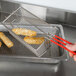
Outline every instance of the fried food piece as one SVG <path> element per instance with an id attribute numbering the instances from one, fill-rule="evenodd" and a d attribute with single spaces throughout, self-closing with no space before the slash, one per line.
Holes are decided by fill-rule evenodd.
<path id="1" fill-rule="evenodd" d="M 13 32 L 18 35 L 30 36 L 33 37 L 31 36 L 36 36 L 38 34 L 36 32 L 25 28 L 15 28 L 11 30 L 13 31 Z"/>
<path id="2" fill-rule="evenodd" d="M 8 48 L 12 47 L 14 45 L 12 41 L 7 37 L 5 35 L 3 32 L 0 32 L 0 38 L 3 42 Z"/>
<path id="3" fill-rule="evenodd" d="M 44 41 L 44 37 L 24 37 L 24 41 L 28 43 L 29 44 L 42 44 Z"/>
<path id="4" fill-rule="evenodd" d="M 0 41 L 0 48 L 2 44 Z"/>

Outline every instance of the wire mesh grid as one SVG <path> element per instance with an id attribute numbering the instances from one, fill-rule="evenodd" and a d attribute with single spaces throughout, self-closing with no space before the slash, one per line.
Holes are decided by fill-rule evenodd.
<path id="1" fill-rule="evenodd" d="M 54 34 L 58 34 L 58 30 L 59 31 L 57 27 L 49 27 L 49 24 L 44 21 L 41 19 L 37 17 L 22 7 L 19 7 L 19 8 L 11 13 L 2 23 L 4 26 L 5 24 L 5 26 L 11 34 L 12 35 L 26 47 L 31 51 L 37 56 L 40 57 L 46 53 L 48 48 L 51 46 L 50 40 L 49 42 L 46 38 L 45 41 L 40 45 L 31 45 L 25 42 L 24 42 L 23 38 L 25 37 L 23 36 L 19 36 L 17 35 L 13 32 L 12 31 L 13 28 L 24 28 L 32 30 L 37 32 L 37 36 L 40 37 L 45 37 L 46 35 L 42 32 L 39 30 L 40 29 L 46 33 L 46 34 L 50 33 Z M 36 28 L 38 27 L 39 29 Z"/>

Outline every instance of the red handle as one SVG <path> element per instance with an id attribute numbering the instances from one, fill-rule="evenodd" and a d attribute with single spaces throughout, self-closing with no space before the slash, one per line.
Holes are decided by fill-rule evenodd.
<path id="1" fill-rule="evenodd" d="M 69 44 L 74 44 L 70 42 L 56 35 L 54 35 L 56 36 L 52 38 L 52 39 L 56 40 L 54 41 L 52 40 L 50 40 L 50 41 L 59 46 L 70 52 L 75 55 L 76 55 L 76 52 L 74 51 L 72 51 L 65 47 L 63 45 L 66 45 L 67 45 L 67 43 Z M 58 44 L 60 43 L 62 43 L 61 44 Z M 59 38 L 57 39 L 55 38 Z M 58 39 L 59 39 L 60 39 L 59 41 Z M 55 41 L 57 41 L 57 42 L 55 42 Z M 63 40 L 61 41 L 60 40 Z M 63 42 L 62 41 L 65 41 Z M 59 43 L 57 43 L 58 42 L 59 42 Z M 65 43 L 64 42 L 67 42 Z M 61 45 L 62 44 L 64 44 L 62 45 Z"/>
<path id="2" fill-rule="evenodd" d="M 69 44 L 74 44 L 70 42 L 56 35 L 55 36 L 55 37 L 60 39 L 65 42 Z"/>
<path id="3" fill-rule="evenodd" d="M 59 46 L 63 48 L 73 54 L 76 55 L 76 52 L 70 50 L 58 43 L 52 40 L 50 40 L 50 41 Z"/>

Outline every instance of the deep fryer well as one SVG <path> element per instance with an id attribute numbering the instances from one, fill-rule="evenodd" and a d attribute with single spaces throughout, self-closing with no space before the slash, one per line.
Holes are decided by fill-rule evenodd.
<path id="1" fill-rule="evenodd" d="M 55 60 L 56 62 L 54 63 L 59 62 L 61 59 L 66 60 L 67 58 L 67 52 L 63 49 L 52 43 L 51 42 L 51 46 L 48 48 L 46 53 L 41 57 L 37 57 L 31 52 L 30 52 L 28 48 L 27 48 L 17 40 L 8 32 L 6 28 L 2 28 L 5 26 L 1 26 L 2 29 L 0 29 L 3 33 L 4 32 L 7 37 L 11 39 L 11 40 L 14 44 L 15 45 L 11 48 L 6 47 L 5 44 L 2 44 L 2 47 L 0 49 L 0 56 L 4 57 L 2 58 L 6 57 L 6 59 L 9 58 L 16 58 L 17 60 L 17 57 L 19 61 L 19 58 L 23 58 L 24 61 L 31 62 L 32 59 L 32 62 L 36 62 L 47 63 L 51 63 L 52 60 L 53 64 Z M 63 35 L 62 35 L 61 31 L 63 30 L 60 30 L 59 35 L 63 37 L 65 36 Z M 53 62 L 52 59 L 53 59 L 55 58 L 55 59 Z M 60 24 L 59 27 L 62 27 Z M 52 25 L 50 26 L 54 26 L 56 25 Z M 58 26 L 57 24 L 56 26 Z M 33 59 L 34 57 L 34 61 Z M 58 61 L 57 60 L 58 58 Z"/>
<path id="2" fill-rule="evenodd" d="M 45 44 L 46 42 L 44 44 L 45 45 L 42 45 L 43 43 L 42 44 L 39 46 L 34 45 L 31 47 L 28 44 L 27 46 L 26 44 L 23 40 L 23 37 L 21 36 L 17 36 L 14 32 L 13 34 L 12 29 L 17 27 L 18 28 L 25 28 L 33 30 L 37 32 L 37 36 L 45 36 L 47 35 L 43 35 L 43 33 L 35 27 L 39 27 L 42 30 L 48 34 L 49 33 L 53 33 L 51 34 L 57 35 L 63 38 L 64 38 L 64 34 L 62 26 L 57 24 L 49 24 L 44 21 L 31 13 L 27 10 L 22 7 L 19 7 L 18 9 L 14 11 L 7 17 L 6 18 L 3 22 L 2 20 L 2 25 L 6 26 L 5 27 L 4 31 L 7 28 L 8 31 L 5 32 L 2 30 L 14 43 L 14 46 L 11 48 L 7 48 L 3 43 L 3 45 L 0 49 L 5 51 L 1 51 L 1 55 L 4 56 L 4 55 L 7 56 L 12 56 L 11 59 L 12 57 L 17 58 L 23 58 L 24 61 L 35 62 L 50 63 L 56 63 L 60 61 L 61 60 L 67 60 L 67 52 L 65 50 L 50 42 L 50 44 Z M 18 11 L 21 11 L 21 14 L 18 13 Z M 44 48 L 40 48 L 41 45 L 44 46 L 42 47 Z M 36 49 L 38 46 L 39 48 L 36 51 Z M 32 48 L 32 50 L 32 52 L 30 51 L 31 49 L 29 49 Z M 25 47 L 28 46 L 30 47 L 27 48 Z M 41 54 L 41 56 L 38 55 Z M 34 47 L 33 49 L 32 47 Z"/>

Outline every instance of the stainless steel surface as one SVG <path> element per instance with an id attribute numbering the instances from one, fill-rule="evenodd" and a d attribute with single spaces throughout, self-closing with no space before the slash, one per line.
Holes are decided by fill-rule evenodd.
<path id="1" fill-rule="evenodd" d="M 1 2 L 0 0 L 0 22 L 4 20 L 7 16 L 19 7 L 20 5 L 16 3 L 12 3 L 8 2 L 2 0 Z M 19 11 L 18 13 L 20 13 Z"/>
<path id="2" fill-rule="evenodd" d="M 3 21 L 8 15 L 19 7 L 21 6 L 30 11 L 37 16 L 42 19 L 46 20 L 46 8 L 33 5 L 23 4 L 21 4 L 9 2 L 3 0 L 1 1 L 0 2 L 0 15 L 2 15 L 0 18 L 1 20 L 0 21 Z M 20 10 L 18 13 L 20 14 Z"/>
<path id="3" fill-rule="evenodd" d="M 19 62 L 13 62 L 11 61 L 12 62 L 5 61 L 1 61 L 0 59 L 0 76 L 10 76 L 8 75 L 13 76 L 76 76 L 76 61 L 75 63 L 71 57 L 67 62 L 63 62 L 60 64 L 52 65 L 54 64 L 45 64 L 33 63 Z M 65 26 L 64 29 L 66 39 L 72 42 L 75 42 L 76 41 L 76 37 L 75 32 L 76 32 L 76 28 L 68 27 Z M 4 27 L 1 29 L 6 29 Z"/>
<path id="4" fill-rule="evenodd" d="M 62 74 L 63 74 L 62 76 L 76 76 L 76 62 L 73 60 L 73 58 L 70 57 L 69 60 L 67 62 L 63 62 L 63 64 L 62 65 L 61 68 L 62 68 Z M 69 26 L 65 26 L 63 28 L 64 29 L 65 38 L 66 38 L 66 40 L 69 40 L 70 42 L 75 43 L 76 42 L 76 28 L 75 27 L 74 28 Z M 61 76 L 61 75 L 60 76 Z"/>
<path id="5" fill-rule="evenodd" d="M 66 11 L 60 10 L 61 9 L 51 8 L 47 8 L 46 17 L 46 21 L 49 23 L 57 23 L 55 24 L 59 23 L 58 24 L 64 23 L 65 25 L 66 19 L 67 15 L 66 17 Z"/>
<path id="6" fill-rule="evenodd" d="M 7 57 L 5 60 L 5 57 L 3 58 L 4 57 L 0 58 L 0 76 L 76 76 L 76 61 L 75 63 L 71 57 L 67 62 L 62 62 L 61 65 L 57 64 L 57 65 L 46 64 L 42 64 L 36 63 L 38 64 L 34 63 L 27 63 L 23 61 L 23 64 L 22 62 L 13 62 L 11 58 L 9 61 L 9 58 L 7 62 Z M 46 14 L 49 15 L 48 17 L 50 17 L 49 19 L 48 19 L 50 23 L 53 21 L 53 23 L 61 23 L 58 21 L 64 21 L 64 19 L 66 23 L 66 21 L 64 17 L 64 12 L 61 12 L 58 10 L 57 8 L 57 11 L 59 11 L 60 13 L 59 13 L 50 9 L 50 11 L 54 11 L 50 13 L 50 12 Z M 65 38 L 70 41 L 72 42 L 76 42 L 76 28 L 68 27 L 65 26 L 64 28 Z M 0 25 L 0 31 L 7 31 L 7 29 L 4 29 L 6 28 L 2 26 L 4 25 Z M 54 14 L 52 13 L 56 13 L 52 16 L 55 17 L 55 21 L 52 17 L 51 18 L 50 15 Z M 5 16 L 8 16 L 4 14 L 2 16 L 5 20 Z M 71 17 L 67 19 L 70 19 L 75 20 L 71 18 L 73 17 L 75 16 L 73 15 L 72 17 L 70 16 Z M 56 51 L 55 50 L 51 51 L 56 53 Z M 10 6 L 7 7 L 11 7 L 11 3 L 10 2 Z M 12 59 L 14 60 L 16 61 L 16 59 Z M 5 3 L 5 4 L 9 5 L 6 3 Z M 71 21 L 72 20 L 68 21 L 71 22 Z M 55 49 L 54 46 L 53 48 Z M 11 1 L 13 0 L 9 0 Z M 75 22 L 74 20 L 73 22 Z M 14 5 L 13 6 L 14 8 Z M 60 15 L 61 14 L 61 17 Z"/>
<path id="7" fill-rule="evenodd" d="M 55 65 L 45 64 L 27 63 L 23 61 L 23 64 L 22 62 L 14 62 L 13 63 L 11 58 L 9 61 L 9 58 L 7 62 L 7 57 L 5 60 L 5 57 L 3 58 L 4 57 L 0 58 L 0 76 L 10 76 L 8 75 L 13 76 L 28 76 L 26 75 L 31 76 L 31 75 L 34 76 L 53 76 L 51 75 L 56 76 L 76 76 L 76 61 L 75 63 L 71 57 L 67 62 L 64 62 L 60 65 Z M 64 27 L 65 37 L 66 39 L 72 42 L 75 42 L 76 40 L 76 32 L 75 34 L 76 30 L 75 28 L 68 27 Z M 60 14 L 62 15 L 61 19 L 59 16 L 60 16 L 58 12 L 57 15 L 55 14 L 54 17 L 56 15 L 57 18 L 58 16 L 58 19 L 57 20 L 51 20 L 49 19 L 50 24 L 51 22 L 51 21 L 55 22 L 54 23 L 58 21 L 60 24 L 59 19 L 61 21 L 65 21 L 63 20 L 67 21 L 65 20 L 64 15 L 65 14 Z M 0 26 L 1 26 L 0 29 L 1 31 L 5 30 L 3 31 L 7 31 L 7 29 L 1 25 Z M 47 16 L 49 14 L 50 17 L 50 14 L 53 15 L 51 14 L 57 12 L 55 11 L 51 13 L 48 13 L 47 12 Z M 69 19 L 72 19 L 73 20 L 71 16 Z M 53 50 L 52 52 L 57 52 Z M 17 60 L 15 59 L 13 59 L 15 61 Z M 68 21 L 71 22 L 71 21 L 72 20 Z M 55 49 L 54 46 L 53 48 Z M 50 11 L 52 11 L 51 9 Z M 61 13 L 63 13 L 62 11 Z"/>
<path id="8" fill-rule="evenodd" d="M 35 8 L 36 10 L 34 12 L 37 11 L 37 13 L 34 15 L 45 12 L 46 14 L 45 14 L 45 17 L 44 17 L 46 21 L 49 23 L 53 23 L 56 24 L 57 22 L 58 24 L 63 24 L 67 26 L 67 25 L 70 25 L 73 26 L 74 25 L 74 26 L 76 25 L 75 19 L 76 19 L 76 14 L 75 13 L 68 12 L 64 10 L 61 10 L 56 8 L 46 8 L 46 10 L 42 12 L 38 8 Z M 4 0 L 2 0 L 2 2 L 0 2 L 1 6 L 0 6 L 1 8 L 0 8 L 0 11 L 3 11 L 0 13 L 1 17 L 0 17 L 0 21 L 3 21 L 12 12 L 17 9 L 19 6 L 23 6 L 24 8 L 27 8 L 28 7 L 28 10 L 30 10 L 31 9 L 31 13 L 33 11 L 33 7 L 32 8 L 29 8 L 29 7 L 31 7 L 30 5 L 29 7 L 28 6 L 26 6 L 26 4 L 18 3 L 16 2 L 15 4 L 14 2 L 10 2 L 10 1 L 4 1 Z M 42 14 L 41 15 L 38 15 L 39 17 L 43 19 L 42 17 Z M 21 14 L 20 11 L 18 13 Z M 27 5 L 29 5 L 27 4 Z M 38 12 L 40 12 L 38 13 Z M 9 9 L 8 8 L 9 8 Z"/>
<path id="9" fill-rule="evenodd" d="M 10 76 L 8 75 L 13 76 L 51 76 L 49 75 L 57 76 L 60 65 L 58 64 L 54 65 L 46 64 L 38 64 L 30 63 L 26 63 L 22 62 L 24 63 L 18 62 L 20 63 L 16 62 L 17 63 L 11 62 L 6 62 L 8 61 L 4 62 L 0 62 L 0 75 L 3 76 Z M 7 69 L 8 69 L 8 70 L 7 71 Z"/>
<path id="10" fill-rule="evenodd" d="M 75 22 L 76 18 L 76 13 L 73 13 L 62 10 L 54 8 L 47 8 L 46 19 L 47 22 L 50 23 L 56 24 L 60 24 L 68 26 L 72 26 L 76 27 L 76 20 Z"/>

